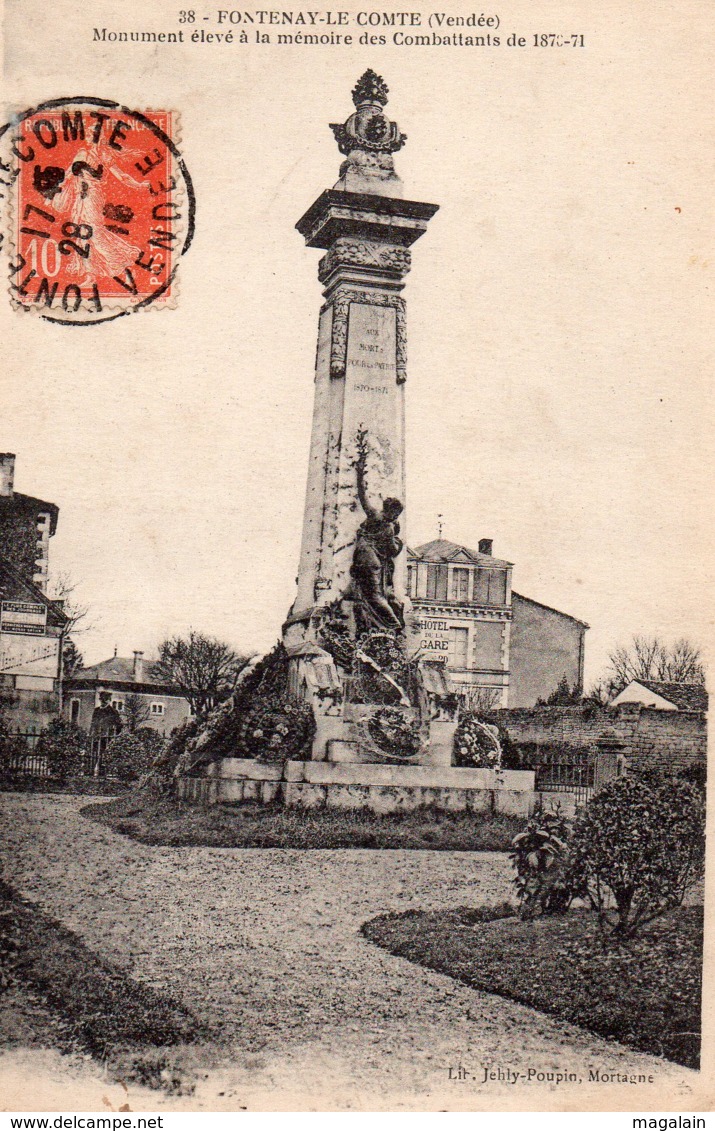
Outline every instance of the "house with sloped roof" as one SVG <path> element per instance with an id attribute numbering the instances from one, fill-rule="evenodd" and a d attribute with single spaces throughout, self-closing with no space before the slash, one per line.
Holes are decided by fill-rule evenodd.
<path id="1" fill-rule="evenodd" d="M 657 681 L 646 679 L 633 679 L 611 701 L 611 706 L 616 706 L 622 703 L 639 703 L 645 706 L 667 711 L 687 711 L 706 712 L 708 708 L 708 695 L 704 685 L 695 683 Z"/>
<path id="2" fill-rule="evenodd" d="M 15 454 L 0 452 L 0 700 L 6 724 L 12 733 L 22 735 L 32 748 L 40 732 L 60 710 L 62 643 L 69 623 L 60 602 L 47 597 L 49 541 L 56 531 L 59 511 L 56 504 L 14 490 Z"/>
<path id="3" fill-rule="evenodd" d="M 22 573 L 7 559 L 0 557 L 0 702 L 5 722 L 11 732 L 23 736 L 32 748 L 41 731 L 59 712 L 60 698 L 62 646 L 68 623 L 62 602 L 49 599 L 42 588 Z"/>
<path id="4" fill-rule="evenodd" d="M 494 557 L 492 539 L 481 539 L 476 550 L 440 537 L 413 549 L 407 548 L 407 594 L 412 604 L 412 630 L 419 635 L 422 656 L 445 665 L 453 688 L 464 695 L 478 695 L 482 704 L 498 707 L 528 707 L 549 696 L 565 676 L 570 687 L 583 688 L 585 633 L 589 626 L 584 621 L 512 591 L 513 563 Z"/>
<path id="5" fill-rule="evenodd" d="M 0 453 L 0 555 L 24 577 L 39 587 L 45 594 L 47 590 L 49 554 L 49 540 L 56 533 L 59 510 L 56 504 L 16 491 L 14 485 L 16 456 L 12 453 Z"/>
<path id="6" fill-rule="evenodd" d="M 144 652 L 135 651 L 130 659 L 116 654 L 109 659 L 81 670 L 64 682 L 63 714 L 69 720 L 88 732 L 95 709 L 107 702 L 116 711 L 123 724 L 132 728 L 149 727 L 166 736 L 192 716 L 191 708 L 178 686 L 166 679 L 158 662 L 144 659 Z"/>

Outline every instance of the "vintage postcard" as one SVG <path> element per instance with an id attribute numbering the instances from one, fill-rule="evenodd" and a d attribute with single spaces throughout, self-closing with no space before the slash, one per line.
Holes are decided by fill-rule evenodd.
<path id="1" fill-rule="evenodd" d="M 17 1112 L 450 1111 L 671 1112 L 684 1129 L 713 1106 L 711 1014 L 702 1010 L 708 657 L 712 646 L 710 516 L 713 9 L 708 4 L 552 3 L 374 5 L 237 7 L 199 0 L 4 2 L 0 139 L 2 406 L 0 425 L 0 798 L 2 821 L 0 1025 L 2 1109 Z"/>

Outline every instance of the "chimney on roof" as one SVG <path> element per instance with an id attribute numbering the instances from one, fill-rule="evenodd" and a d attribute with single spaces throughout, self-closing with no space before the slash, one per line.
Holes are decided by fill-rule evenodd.
<path id="1" fill-rule="evenodd" d="M 492 556 L 493 540 L 491 539 L 484 538 L 479 540 L 478 546 L 478 550 L 480 554 Z"/>
<path id="2" fill-rule="evenodd" d="M 135 682 L 143 682 L 144 672 L 144 668 L 143 651 L 134 651 L 133 654 L 134 659 L 133 666 L 133 678 Z"/>
<path id="3" fill-rule="evenodd" d="M 0 453 L 0 496 L 9 497 L 13 496 L 14 480 L 15 454 L 11 453 Z"/>

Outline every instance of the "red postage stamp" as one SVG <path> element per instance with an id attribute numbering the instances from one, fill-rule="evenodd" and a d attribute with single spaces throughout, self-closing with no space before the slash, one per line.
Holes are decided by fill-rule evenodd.
<path id="1" fill-rule="evenodd" d="M 105 100 L 81 98 L 48 102 L 13 119 L 0 134 L 0 173 L 9 204 L 10 288 L 15 306 L 53 321 L 83 324 L 106 321 L 149 306 L 173 304 L 176 297 L 176 276 L 179 259 L 189 246 L 193 232 L 194 200 L 190 178 L 175 142 L 176 115 L 169 111 L 132 111 Z"/>

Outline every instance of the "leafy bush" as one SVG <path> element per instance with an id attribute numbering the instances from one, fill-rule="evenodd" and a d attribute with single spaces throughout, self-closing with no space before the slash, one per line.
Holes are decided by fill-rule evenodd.
<path id="1" fill-rule="evenodd" d="M 80 774 L 84 767 L 84 755 L 88 737 L 78 726 L 60 718 L 54 718 L 42 732 L 34 750 L 37 755 L 46 759 L 51 776 L 62 779 L 75 774 Z"/>
<path id="2" fill-rule="evenodd" d="M 576 888 L 570 867 L 571 861 L 568 842 L 571 830 L 569 823 L 559 811 L 540 813 L 528 822 L 526 829 L 513 839 L 510 859 L 516 871 L 514 882 L 520 904 L 520 911 L 522 919 L 530 919 L 539 914 L 560 914 L 566 911 L 577 894 L 582 894 Z"/>
<path id="3" fill-rule="evenodd" d="M 601 931 L 626 938 L 634 936 L 642 926 L 669 910 L 681 906 L 687 891 L 703 876 L 705 836 L 705 808 L 703 796 L 696 786 L 673 777 L 651 785 L 641 778 L 623 777 L 608 784 L 595 795 L 576 820 L 571 846 L 573 882 L 583 888 L 597 913 Z"/>
<path id="4" fill-rule="evenodd" d="M 139 789 L 162 794 L 170 792 L 174 787 L 174 780 L 179 769 L 183 767 L 188 759 L 188 748 L 198 735 L 200 724 L 194 716 L 173 730 L 170 739 L 154 757 L 147 773 L 139 782 Z"/>
<path id="5" fill-rule="evenodd" d="M 103 761 L 106 773 L 110 776 L 127 782 L 139 780 L 149 770 L 166 745 L 161 736 L 149 728 L 143 728 L 133 734 L 126 730 L 114 737 L 109 744 Z"/>
<path id="6" fill-rule="evenodd" d="M 167 739 L 157 731 L 150 727 L 142 727 L 134 732 L 136 736 L 140 740 L 146 751 L 149 758 L 152 762 L 163 753 L 168 744 Z"/>
<path id="7" fill-rule="evenodd" d="M 707 767 L 705 759 L 692 763 L 680 770 L 678 776 L 684 780 L 696 786 L 704 793 L 707 785 Z"/>
<path id="8" fill-rule="evenodd" d="M 454 735 L 453 748 L 455 765 L 462 767 L 500 769 L 502 760 L 502 750 L 498 727 L 473 712 L 468 712 L 461 717 Z"/>

